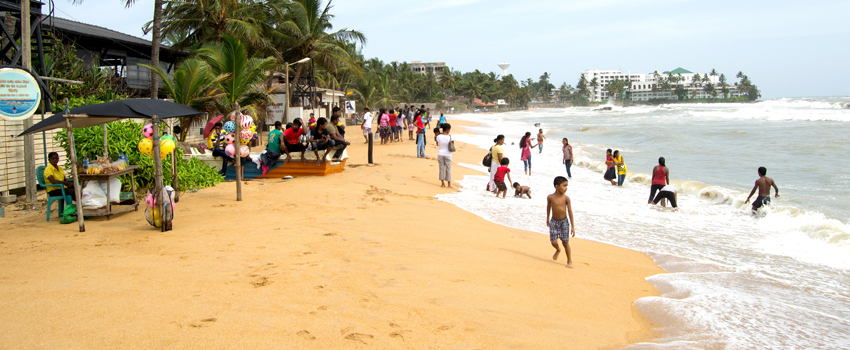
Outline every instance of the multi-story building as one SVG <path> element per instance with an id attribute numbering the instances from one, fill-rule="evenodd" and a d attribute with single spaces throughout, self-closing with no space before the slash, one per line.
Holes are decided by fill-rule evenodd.
<path id="1" fill-rule="evenodd" d="M 432 72 L 436 77 L 440 77 L 447 69 L 445 62 L 436 62 L 424 63 L 420 61 L 414 61 L 410 63 L 409 62 L 409 66 L 414 73 L 425 74 Z"/>
<path id="2" fill-rule="evenodd" d="M 591 101 L 604 101 L 610 99 L 606 87 L 615 80 L 621 80 L 627 83 L 627 98 L 636 101 L 645 101 L 655 99 L 678 99 L 673 90 L 680 86 L 686 90 L 689 98 L 703 99 L 713 97 L 702 88 L 708 83 L 702 80 L 704 74 L 700 75 L 700 81 L 696 82 L 692 79 L 697 74 L 681 68 L 670 71 L 647 73 L 624 73 L 619 70 L 609 70 L 591 69 L 583 71 L 582 74 L 588 83 L 588 88 L 591 92 Z M 720 92 L 719 75 L 708 75 L 709 82 Z M 733 84 L 729 84 L 729 97 L 735 97 L 740 96 Z M 665 90 L 658 85 L 661 78 L 667 80 L 670 88 Z M 592 86 L 592 80 L 596 78 L 596 87 Z"/>

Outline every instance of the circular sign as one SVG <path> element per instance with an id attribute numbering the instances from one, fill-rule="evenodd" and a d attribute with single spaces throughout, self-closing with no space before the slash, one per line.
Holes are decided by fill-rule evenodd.
<path id="1" fill-rule="evenodd" d="M 24 70 L 15 68 L 2 68 L 0 71 L 0 117 L 7 120 L 23 120 L 32 116 L 38 107 L 41 99 L 41 91 L 35 79 L 31 74 Z"/>

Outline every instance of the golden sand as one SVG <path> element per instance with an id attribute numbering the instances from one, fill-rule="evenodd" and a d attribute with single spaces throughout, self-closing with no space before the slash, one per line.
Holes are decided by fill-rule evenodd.
<path id="1" fill-rule="evenodd" d="M 2 348 L 85 349 L 161 348 L 178 349 L 479 349 L 584 349 L 615 348 L 654 337 L 653 329 L 632 306 L 636 299 L 659 294 L 644 278 L 664 272 L 645 254 L 582 239 L 581 213 L 576 213 L 578 238 L 571 240 L 575 269 L 566 269 L 564 256 L 554 262 L 548 236 L 496 225 L 433 197 L 452 190 L 439 187 L 437 160 L 415 159 L 415 142 L 375 146 L 375 165 L 367 165 L 366 149 L 357 127 L 349 127 L 350 158 L 344 173 L 321 177 L 244 181 L 242 202 L 237 202 L 234 181 L 182 196 L 177 208 L 173 231 L 163 233 L 145 223 L 142 211 L 86 221 L 87 232 L 79 233 L 76 225 L 44 221 L 44 212 L 6 212 L 6 219 L 0 219 L 0 292 L 3 296 L 0 318 Z M 485 152 L 473 145 L 458 144 L 452 175 L 457 179 L 474 172 L 456 164 L 478 163 Z M 432 133 L 426 153 L 436 156 Z M 453 122 L 455 134 L 464 132 L 459 127 L 470 123 Z"/>

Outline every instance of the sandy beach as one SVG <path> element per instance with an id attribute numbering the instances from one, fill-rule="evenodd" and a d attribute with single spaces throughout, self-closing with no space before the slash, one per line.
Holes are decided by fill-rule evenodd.
<path id="1" fill-rule="evenodd" d="M 349 125 L 347 137 L 352 143 L 345 172 L 324 177 L 245 181 L 242 201 L 237 203 L 234 181 L 183 195 L 177 206 L 173 231 L 162 233 L 145 223 L 142 211 L 86 221 L 86 233 L 79 233 L 76 224 L 62 225 L 56 220 L 44 222 L 44 211 L 7 211 L 0 232 L 0 290 L 2 294 L 0 347 L 28 349 L 113 348 L 231 349 L 236 348 L 319 349 L 609 349 L 654 338 L 653 326 L 632 306 L 635 299 L 659 294 L 644 278 L 664 272 L 645 254 L 582 239 L 582 216 L 576 215 L 577 238 L 570 240 L 576 269 L 567 269 L 565 256 L 554 262 L 547 235 L 499 226 L 433 197 L 453 190 L 440 187 L 433 134 L 429 133 L 426 152 L 432 159 L 416 159 L 414 141 L 374 146 L 375 165 L 369 165 L 359 127 Z M 478 164 L 485 151 L 472 145 L 460 144 L 453 158 L 453 178 L 476 172 L 457 163 Z M 452 121 L 453 134 L 463 133 L 464 122 Z M 534 189 L 538 197 L 553 190 Z"/>

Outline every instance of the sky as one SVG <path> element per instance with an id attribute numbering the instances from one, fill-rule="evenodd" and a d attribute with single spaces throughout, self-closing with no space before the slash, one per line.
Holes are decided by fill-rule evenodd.
<path id="1" fill-rule="evenodd" d="M 362 52 L 366 58 L 376 57 L 385 62 L 400 61 L 444 62 L 454 70 L 502 73 L 497 63 L 506 62 L 512 64 L 508 70 L 517 80 L 538 79 L 545 71 L 551 75 L 550 81 L 558 87 L 564 82 L 575 87 L 583 69 L 620 69 L 624 72 L 647 73 L 684 68 L 693 72 L 705 73 L 715 69 L 732 81 L 739 70 L 759 87 L 764 98 L 850 95 L 850 44 L 850 22 L 845 19 L 850 10 L 850 1 L 773 1 L 581 0 L 536 0 L 514 1 L 488 0 L 336 0 L 332 4 L 334 30 L 351 29 L 364 33 L 367 40 Z M 136 0 L 133 6 L 125 9 L 123 0 L 85 0 L 79 5 L 67 0 L 54 0 L 55 16 L 100 26 L 143 38 L 141 26 L 152 18 L 154 0 Z"/>

